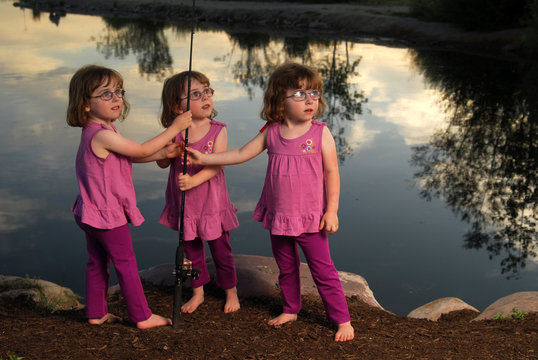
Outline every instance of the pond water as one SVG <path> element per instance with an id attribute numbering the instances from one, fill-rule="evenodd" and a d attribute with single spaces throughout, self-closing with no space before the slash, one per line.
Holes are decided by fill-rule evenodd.
<path id="1" fill-rule="evenodd" d="M 262 33 L 230 33 L 200 28 L 194 35 L 193 69 L 207 73 L 215 90 L 216 119 L 228 124 L 229 148 L 238 147 L 254 136 L 262 125 L 259 115 L 264 84 L 274 67 L 289 59 L 313 65 L 323 73 L 328 107 L 324 118 L 336 139 L 341 170 L 340 231 L 330 237 L 332 257 L 338 269 L 364 275 L 381 306 L 401 316 L 436 298 L 455 296 L 481 310 L 497 299 L 517 291 L 537 290 L 538 278 L 536 220 L 537 97 L 535 87 L 538 69 L 524 62 L 509 62 L 457 53 L 417 50 L 368 42 L 349 42 L 303 34 L 297 38 L 274 38 Z M 71 288 L 80 295 L 84 294 L 85 241 L 69 210 L 78 191 L 75 179 L 74 162 L 81 129 L 68 127 L 65 122 L 68 82 L 75 71 L 84 64 L 95 63 L 114 68 L 123 75 L 132 110 L 126 121 L 117 125 L 124 136 L 142 142 L 161 131 L 158 122 L 161 86 L 165 77 L 188 68 L 189 27 L 118 20 L 68 14 L 61 16 L 14 7 L 10 0 L 0 2 L 0 140 L 0 273 L 43 278 Z M 134 164 L 134 181 L 140 208 L 147 221 L 140 227 L 131 229 L 140 269 L 173 262 L 178 234 L 156 223 L 164 203 L 167 172 L 151 164 Z M 267 157 L 265 153 L 244 164 L 225 168 L 231 201 L 237 206 L 241 226 L 230 234 L 234 253 L 271 256 L 268 233 L 250 218 L 263 184 Z"/>

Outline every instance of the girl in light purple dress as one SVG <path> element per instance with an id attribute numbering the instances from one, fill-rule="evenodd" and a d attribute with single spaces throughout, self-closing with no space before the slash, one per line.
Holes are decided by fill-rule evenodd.
<path id="1" fill-rule="evenodd" d="M 269 158 L 263 191 L 252 218 L 262 223 L 262 227 L 269 230 L 273 254 L 280 271 L 279 282 L 284 305 L 282 314 L 270 320 L 268 324 L 277 326 L 296 319 L 301 307 L 300 280 L 300 259 L 297 245 L 301 246 L 324 305 L 328 319 L 339 326 L 334 341 L 348 341 L 355 337 L 343 289 L 336 269 L 330 256 L 327 233 L 332 234 L 338 230 L 338 213 L 340 182 L 334 139 L 325 124 L 314 120 L 323 114 L 326 106 L 322 96 L 322 80 L 318 72 L 310 67 L 293 63 L 287 63 L 277 68 L 269 79 L 264 98 L 264 106 L 260 116 L 268 121 L 258 135 L 241 148 L 217 154 L 205 154 L 188 147 L 193 163 L 208 165 L 228 165 L 242 163 L 256 156 L 267 149 Z"/>
<path id="2" fill-rule="evenodd" d="M 77 225 L 85 232 L 89 257 L 86 267 L 86 314 L 90 324 L 100 324 L 119 321 L 119 317 L 109 313 L 106 300 L 109 278 L 109 263 L 113 262 L 130 320 L 137 324 L 137 328 L 144 329 L 171 324 L 171 320 L 152 313 L 148 306 L 139 276 L 128 223 L 138 227 L 144 220 L 137 206 L 132 179 L 132 162 L 149 162 L 180 154 L 179 144 L 168 144 L 176 134 L 188 127 L 191 123 L 191 113 L 189 112 L 177 117 L 168 129 L 151 139 L 141 144 L 125 138 L 120 135 L 113 122 L 118 119 L 123 120 L 128 113 L 129 105 L 124 95 L 123 80 L 119 73 L 111 69 L 95 65 L 88 65 L 78 70 L 72 77 L 69 87 L 69 102 L 67 112 L 67 122 L 70 126 L 82 128 L 81 139 L 76 158 L 76 174 L 80 192 L 72 208 Z"/>
<path id="3" fill-rule="evenodd" d="M 193 313 L 204 300 L 204 285 L 210 281 L 206 261 L 204 241 L 209 245 L 215 266 L 216 284 L 226 292 L 225 314 L 239 310 L 240 306 L 236 288 L 237 282 L 236 270 L 229 238 L 229 231 L 238 227 L 237 210 L 230 201 L 226 185 L 223 166 L 207 166 L 193 165 L 187 167 L 187 174 L 182 173 L 181 157 L 158 161 L 158 165 L 163 168 L 170 166 L 169 178 L 166 193 L 166 205 L 158 222 L 176 231 L 180 229 L 180 207 L 181 191 L 185 191 L 184 234 L 184 246 L 185 256 L 192 261 L 193 268 L 202 269 L 198 279 L 191 279 L 193 297 L 181 307 L 184 313 Z M 213 107 L 213 90 L 207 77 L 201 73 L 194 71 L 191 74 L 191 94 L 187 95 L 187 83 L 189 72 L 182 72 L 167 79 L 164 84 L 162 94 L 162 110 L 161 123 L 167 128 L 176 115 L 186 109 L 187 97 L 190 96 L 190 108 L 193 118 L 192 125 L 189 129 L 189 146 L 207 154 L 226 151 L 227 145 L 226 125 L 212 119 L 217 114 Z M 184 142 L 184 136 L 181 132 L 175 137 L 174 142 Z"/>

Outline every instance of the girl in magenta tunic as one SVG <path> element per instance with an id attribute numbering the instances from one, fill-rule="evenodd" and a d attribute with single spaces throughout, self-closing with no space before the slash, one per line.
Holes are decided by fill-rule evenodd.
<path id="1" fill-rule="evenodd" d="M 157 161 L 160 167 L 165 168 L 171 165 L 166 193 L 166 205 L 158 222 L 178 232 L 180 225 L 180 207 L 181 191 L 185 191 L 184 232 L 184 249 L 186 257 L 192 261 L 192 266 L 201 270 L 199 279 L 191 279 L 193 297 L 181 307 L 184 313 L 193 313 L 204 300 L 204 285 L 210 281 L 206 261 L 204 241 L 208 243 L 215 264 L 216 280 L 217 285 L 226 291 L 225 313 L 237 311 L 240 307 L 236 286 L 237 278 L 229 237 L 229 231 L 238 227 L 237 211 L 230 201 L 226 185 L 223 166 L 187 166 L 187 174 L 182 173 L 182 157 Z M 213 90 L 207 77 L 200 72 L 191 72 L 190 109 L 194 120 L 189 130 L 189 142 L 190 146 L 206 154 L 226 151 L 227 143 L 226 125 L 212 119 L 217 114 L 213 107 Z M 165 81 L 162 94 L 162 103 L 163 107 L 161 119 L 163 126 L 168 127 L 175 116 L 186 109 L 188 72 L 182 72 L 171 77 Z M 175 138 L 174 142 L 184 142 L 184 136 L 180 133 Z"/>
<path id="2" fill-rule="evenodd" d="M 284 304 L 282 314 L 269 321 L 270 325 L 280 325 L 297 319 L 297 313 L 301 310 L 300 276 L 299 272 L 300 260 L 297 244 L 301 246 L 324 305 L 328 319 L 339 326 L 334 341 L 347 341 L 353 339 L 354 333 L 344 293 L 338 274 L 330 256 L 327 233 L 332 234 L 338 230 L 338 210 L 340 186 L 336 149 L 333 137 L 325 124 L 314 120 L 323 114 L 326 106 L 322 96 L 322 80 L 318 72 L 310 67 L 293 63 L 289 63 L 279 66 L 269 79 L 264 98 L 264 106 L 261 115 L 267 122 L 258 135 L 241 148 L 217 154 L 208 155 L 189 147 L 193 163 L 209 165 L 226 165 L 242 163 L 256 156 L 267 148 L 269 158 L 263 191 L 252 218 L 262 223 L 262 227 L 269 229 L 273 253 L 280 271 L 279 282 Z"/>
<path id="3" fill-rule="evenodd" d="M 67 119 L 68 126 L 82 127 L 81 140 L 76 159 L 76 173 L 80 192 L 72 209 L 77 223 L 85 233 L 89 258 L 86 267 L 86 314 L 90 324 L 100 324 L 119 321 L 120 318 L 108 312 L 106 299 L 109 279 L 109 262 L 113 262 L 124 299 L 130 320 L 136 323 L 138 328 L 144 329 L 171 324 L 171 320 L 152 313 L 148 306 L 140 280 L 128 224 L 130 222 L 134 227 L 140 225 L 144 220 L 137 206 L 132 179 L 132 162 L 147 162 L 165 158 L 178 156 L 181 152 L 178 144 L 168 144 L 177 134 L 191 124 L 191 113 L 186 113 L 176 118 L 172 125 L 161 134 L 141 144 L 122 137 L 112 123 L 117 119 L 123 120 L 129 111 L 129 104 L 124 96 L 122 76 L 114 70 L 94 65 L 89 65 L 78 70 L 70 80 Z"/>

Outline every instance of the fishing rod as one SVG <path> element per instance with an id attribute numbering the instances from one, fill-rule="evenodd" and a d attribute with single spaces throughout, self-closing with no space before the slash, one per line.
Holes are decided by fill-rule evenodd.
<path id="1" fill-rule="evenodd" d="M 184 223 L 185 201 L 185 191 L 181 191 L 180 219 L 179 242 L 176 250 L 175 265 L 175 269 L 174 274 L 176 278 L 175 281 L 173 310 L 173 328 L 178 330 L 180 323 L 182 297 L 182 290 L 183 282 L 189 278 L 197 279 L 199 275 L 199 270 L 195 269 L 192 269 L 192 262 L 184 258 L 184 249 L 183 245 L 184 239 Z M 192 71 L 192 59 L 194 31 L 195 5 L 195 0 L 192 1 L 192 17 L 190 46 L 189 67 L 187 81 L 187 102 L 186 111 L 190 110 L 191 75 Z M 187 172 L 187 150 L 185 149 L 183 155 L 183 167 L 182 172 L 185 176 Z M 185 148 L 188 146 L 188 127 L 185 131 L 185 138 L 184 136 Z"/>

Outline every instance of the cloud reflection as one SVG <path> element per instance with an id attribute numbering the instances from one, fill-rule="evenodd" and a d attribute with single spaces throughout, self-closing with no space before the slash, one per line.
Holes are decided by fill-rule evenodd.
<path id="1" fill-rule="evenodd" d="M 16 230 L 28 226 L 34 216 L 30 215 L 41 206 L 38 201 L 36 203 L 35 199 L 25 198 L 12 194 L 8 189 L 0 189 L 0 232 L 7 232 Z"/>

